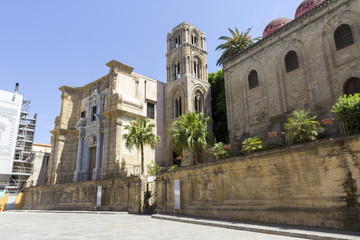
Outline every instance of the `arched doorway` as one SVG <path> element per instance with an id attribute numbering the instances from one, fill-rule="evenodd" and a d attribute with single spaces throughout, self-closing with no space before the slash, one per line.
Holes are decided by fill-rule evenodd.
<path id="1" fill-rule="evenodd" d="M 358 78 L 352 78 L 348 80 L 345 85 L 344 90 L 345 94 L 350 95 L 356 93 L 360 93 L 360 79 Z"/>

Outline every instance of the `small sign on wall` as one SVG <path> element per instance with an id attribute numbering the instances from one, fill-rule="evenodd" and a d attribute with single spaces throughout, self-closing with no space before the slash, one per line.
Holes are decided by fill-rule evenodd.
<path id="1" fill-rule="evenodd" d="M 174 198 L 175 202 L 174 206 L 174 210 L 179 209 L 179 210 L 181 209 L 180 204 L 180 180 L 174 180 Z"/>
<path id="2" fill-rule="evenodd" d="M 99 207 L 101 207 L 101 198 L 102 190 L 102 186 L 97 186 L 97 202 L 96 206 Z"/>
<path id="3" fill-rule="evenodd" d="M 154 177 L 152 176 L 148 176 L 147 181 L 149 183 L 155 182 L 154 181 Z"/>

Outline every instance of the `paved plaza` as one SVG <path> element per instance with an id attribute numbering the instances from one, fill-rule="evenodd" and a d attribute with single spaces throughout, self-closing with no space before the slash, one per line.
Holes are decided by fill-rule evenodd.
<path id="1" fill-rule="evenodd" d="M 144 239 L 148 240 L 157 239 L 190 239 L 223 240 L 221 239 L 238 240 L 295 240 L 300 238 L 287 237 L 274 235 L 243 231 L 207 226 L 155 219 L 148 216 L 121 214 L 72 213 L 38 212 L 0 212 L 1 240 L 14 239 L 95 239 Z"/>

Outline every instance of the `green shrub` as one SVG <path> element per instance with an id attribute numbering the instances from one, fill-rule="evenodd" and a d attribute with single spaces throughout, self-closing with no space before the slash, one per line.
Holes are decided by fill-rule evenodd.
<path id="1" fill-rule="evenodd" d="M 229 156 L 227 150 L 225 148 L 225 144 L 221 142 L 217 143 L 215 143 L 213 147 L 210 150 L 210 154 L 215 157 L 216 160 L 219 160 L 221 158 L 225 158 Z"/>
<path id="2" fill-rule="evenodd" d="M 248 154 L 261 150 L 264 148 L 264 143 L 257 137 L 252 137 L 254 138 L 249 138 L 243 141 L 242 146 L 242 151 L 246 152 Z"/>
<path id="3" fill-rule="evenodd" d="M 351 133 L 359 132 L 360 130 L 360 95 L 359 93 L 355 93 L 355 94 L 347 96 L 347 95 L 340 97 L 338 102 L 333 106 L 332 111 L 337 118 L 339 120 L 340 120 L 346 129 Z"/>
<path id="4" fill-rule="evenodd" d="M 295 110 L 287 120 L 287 121 L 285 125 L 285 130 L 287 130 L 287 135 L 288 133 L 290 137 L 292 142 L 297 143 L 316 140 L 319 134 L 321 134 L 324 130 L 325 129 L 320 126 L 320 123 L 315 120 L 317 116 L 311 117 L 309 117 L 309 111 L 301 110 Z"/>
<path id="5" fill-rule="evenodd" d="M 155 176 L 158 173 L 164 170 L 164 168 L 160 166 L 152 160 L 151 161 L 147 166 L 146 164 L 146 168 L 147 168 L 149 173 L 151 176 Z"/>
<path id="6" fill-rule="evenodd" d="M 173 171 L 178 169 L 180 167 L 178 165 L 174 165 L 170 167 L 169 167 L 168 171 Z"/>

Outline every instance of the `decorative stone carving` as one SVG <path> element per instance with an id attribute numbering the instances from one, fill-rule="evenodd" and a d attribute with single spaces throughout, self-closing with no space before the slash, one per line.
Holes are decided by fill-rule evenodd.
<path id="1" fill-rule="evenodd" d="M 96 146 L 97 142 L 97 140 L 95 136 L 91 136 L 90 138 L 89 136 L 88 145 L 89 147 Z"/>

